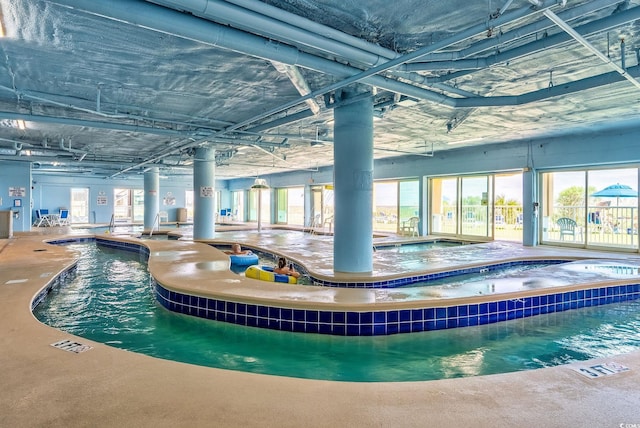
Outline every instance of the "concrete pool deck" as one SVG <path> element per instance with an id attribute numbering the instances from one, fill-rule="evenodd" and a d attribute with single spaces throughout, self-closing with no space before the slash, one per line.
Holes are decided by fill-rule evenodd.
<path id="1" fill-rule="evenodd" d="M 31 298 L 54 276 L 75 258 L 67 248 L 44 245 L 42 240 L 56 237 L 51 230 L 51 235 L 18 234 L 16 239 L 0 240 L 0 298 L 4 306 L 0 318 L 0 368 L 2 375 L 0 394 L 0 426 L 282 426 L 287 427 L 314 426 L 485 426 L 502 427 L 525 426 L 620 426 L 624 424 L 640 424 L 638 405 L 640 401 L 640 352 L 545 369 L 497 375 L 423 382 L 391 383 L 359 383 L 315 381 L 253 374 L 201 367 L 157 359 L 121 350 L 70 335 L 41 324 L 32 315 L 29 309 Z M 566 256 L 638 260 L 638 254 L 598 252 L 550 247 L 529 248 L 508 244 L 526 253 L 543 257 Z M 613 361 L 631 369 L 623 373 L 590 379 L 577 372 L 575 368 Z M 210 262 L 210 250 L 199 256 L 198 245 L 187 241 L 158 242 L 159 248 L 180 247 L 195 261 Z M 304 236 L 297 245 L 306 249 L 294 248 L 290 257 L 301 260 L 308 254 L 311 258 L 324 240 L 314 236 Z M 76 355 L 49 346 L 63 338 L 94 346 L 91 350 Z M 249 232 L 239 232 L 228 240 L 250 244 Z M 278 236 L 266 237 L 259 245 L 268 248 Z M 325 253 L 314 255 L 319 259 L 325 259 Z"/>

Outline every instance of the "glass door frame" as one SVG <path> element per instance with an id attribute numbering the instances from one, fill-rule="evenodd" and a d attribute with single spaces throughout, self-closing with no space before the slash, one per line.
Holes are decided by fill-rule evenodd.
<path id="1" fill-rule="evenodd" d="M 70 196 L 71 203 L 69 217 L 70 223 L 89 223 L 89 214 L 90 192 L 90 188 L 70 188 L 71 198 Z M 73 195 L 84 195 L 80 199 L 76 199 Z"/>
<path id="2" fill-rule="evenodd" d="M 454 236 L 468 239 L 481 240 L 495 240 L 494 204 L 495 182 L 494 178 L 497 173 L 477 174 L 427 177 L 428 187 L 428 213 L 430 220 L 428 234 Z M 456 195 L 452 205 L 454 212 L 441 213 L 434 213 L 434 195 L 440 195 L 439 207 L 443 203 L 442 191 L 435 192 L 433 180 L 455 180 Z M 482 178 L 486 179 L 486 184 L 479 196 L 471 195 L 467 197 L 479 198 L 477 204 L 472 207 L 463 206 L 464 182 L 468 180 Z M 437 217 L 441 225 L 446 221 L 453 222 L 454 232 L 434 231 L 437 216 L 445 215 L 443 218 Z M 469 233 L 477 229 L 485 231 L 483 235 Z M 480 224 L 477 223 L 480 217 Z"/>
<path id="3" fill-rule="evenodd" d="M 538 231 L 538 238 L 541 245 L 563 246 L 624 252 L 640 252 L 640 241 L 638 237 L 638 214 L 640 210 L 640 198 L 636 198 L 635 204 L 620 205 L 628 198 L 609 198 L 608 203 L 603 203 L 607 197 L 594 197 L 593 193 L 602 189 L 608 185 L 619 183 L 626 184 L 637 190 L 640 186 L 640 166 L 637 164 L 623 165 L 558 169 L 539 171 L 537 179 L 541 197 L 540 216 L 540 225 Z M 562 237 L 560 227 L 557 223 L 557 217 L 562 215 L 555 213 L 567 205 L 556 206 L 556 193 L 551 179 L 553 174 L 564 173 L 578 174 L 583 177 L 579 185 L 582 191 L 580 206 L 569 206 L 568 209 L 579 210 L 575 217 L 576 231 Z M 578 185 L 573 185 L 557 193 L 559 198 L 561 193 Z M 564 199 L 570 201 L 570 196 L 565 194 Z M 616 176 L 616 171 L 623 173 Z"/>

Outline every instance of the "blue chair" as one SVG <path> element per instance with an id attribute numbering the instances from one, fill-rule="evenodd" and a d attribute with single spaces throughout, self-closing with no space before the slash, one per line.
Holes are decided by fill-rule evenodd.
<path id="1" fill-rule="evenodd" d="M 49 214 L 48 209 L 42 209 L 38 210 L 35 210 L 36 216 L 33 226 L 39 227 L 42 226 L 51 226 L 49 219 Z"/>
<path id="2" fill-rule="evenodd" d="M 63 226 L 71 225 L 70 224 L 69 213 L 69 209 L 60 209 L 58 219 L 58 225 Z"/>

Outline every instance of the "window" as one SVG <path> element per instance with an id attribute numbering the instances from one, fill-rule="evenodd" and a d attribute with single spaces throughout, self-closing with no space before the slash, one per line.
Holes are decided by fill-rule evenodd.
<path id="1" fill-rule="evenodd" d="M 71 188 L 71 194 L 70 223 L 89 223 L 89 188 Z"/>
<path id="2" fill-rule="evenodd" d="M 541 207 L 541 242 L 547 243 L 593 247 L 603 247 L 638 250 L 638 199 L 637 194 L 638 168 L 613 168 L 547 172 L 541 175 L 542 202 Z"/>

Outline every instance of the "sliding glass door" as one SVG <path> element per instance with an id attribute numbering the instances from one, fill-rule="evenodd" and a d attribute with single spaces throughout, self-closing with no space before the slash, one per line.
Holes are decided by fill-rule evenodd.
<path id="1" fill-rule="evenodd" d="M 441 178 L 433 178 L 430 180 L 431 222 L 431 233 L 436 234 L 458 234 L 458 179 L 455 177 L 443 177 Z"/>
<path id="2" fill-rule="evenodd" d="M 542 219 L 541 234 L 541 242 L 546 243 L 593 247 L 603 247 L 638 250 L 638 197 L 637 193 L 638 175 L 638 168 L 617 168 L 587 170 L 546 172 L 541 175 L 542 193 L 541 215 Z"/>
<path id="3" fill-rule="evenodd" d="M 435 177 L 429 179 L 429 193 L 430 227 L 429 234 L 446 234 L 464 237 L 492 238 L 518 241 L 522 242 L 522 226 L 523 222 L 522 205 L 522 172 L 512 172 L 508 173 L 467 176 Z"/>
<path id="4" fill-rule="evenodd" d="M 144 222 L 144 191 L 141 189 L 136 189 L 116 188 L 114 191 L 114 220 L 117 222 L 124 222 L 128 223 L 139 222 Z"/>
<path id="5" fill-rule="evenodd" d="M 488 203 L 492 199 L 490 195 L 490 176 L 473 176 L 471 177 L 462 177 L 460 181 L 461 189 L 461 234 L 473 236 L 492 237 L 492 223 L 490 219 L 491 204 Z"/>

